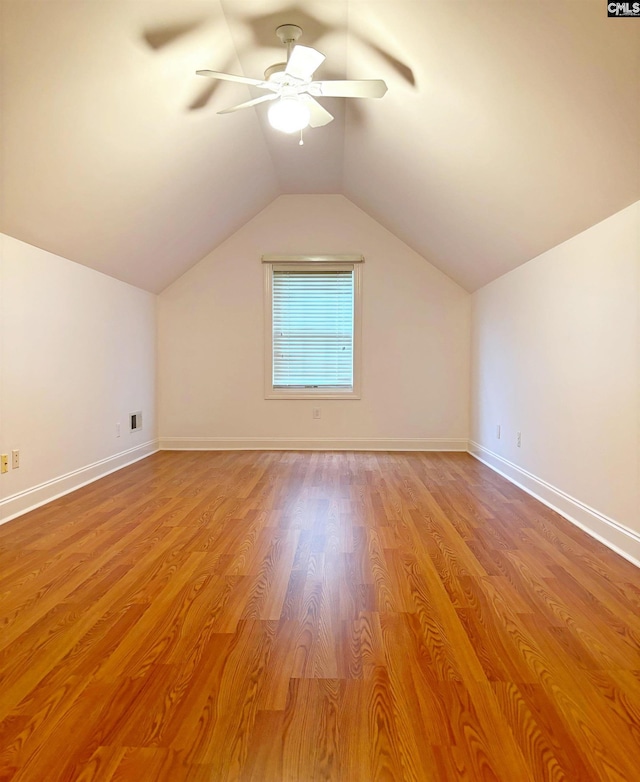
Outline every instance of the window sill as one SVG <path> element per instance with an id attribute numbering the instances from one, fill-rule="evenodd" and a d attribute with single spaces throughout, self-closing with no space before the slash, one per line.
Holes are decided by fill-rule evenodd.
<path id="1" fill-rule="evenodd" d="M 294 389 L 289 391 L 281 389 L 276 390 L 269 390 L 265 392 L 265 399 L 270 400 L 280 400 L 287 399 L 291 400 L 314 399 L 326 399 L 357 400 L 361 399 L 360 394 L 355 391 L 333 391 L 311 389 L 307 390 L 301 389 Z"/>

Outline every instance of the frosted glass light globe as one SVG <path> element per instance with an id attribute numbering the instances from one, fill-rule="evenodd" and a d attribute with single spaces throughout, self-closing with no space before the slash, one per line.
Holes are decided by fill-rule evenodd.
<path id="1" fill-rule="evenodd" d="M 270 125 L 275 129 L 287 133 L 294 133 L 307 127 L 310 119 L 310 111 L 308 107 L 295 97 L 284 97 L 271 105 L 268 111 L 268 117 Z"/>

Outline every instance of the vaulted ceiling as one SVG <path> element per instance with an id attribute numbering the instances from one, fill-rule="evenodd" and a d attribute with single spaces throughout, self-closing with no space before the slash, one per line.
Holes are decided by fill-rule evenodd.
<path id="1" fill-rule="evenodd" d="M 0 230 L 17 238 L 152 291 L 160 291 L 282 193 L 342 193 L 466 289 L 471 291 L 640 198 L 640 20 L 607 18 L 605 0 L 323 0 L 295 3 L 271 0 L 0 0 L 2 31 L 0 51 L 1 178 Z M 336 121 L 305 133 L 305 146 L 269 127 L 264 105 L 220 117 L 216 111 L 259 94 L 241 84 L 203 80 L 194 70 L 208 68 L 261 78 L 266 67 L 284 58 L 274 28 L 285 22 L 303 27 L 302 41 L 327 55 L 315 78 L 383 78 L 390 89 L 382 100 L 323 99 Z"/>

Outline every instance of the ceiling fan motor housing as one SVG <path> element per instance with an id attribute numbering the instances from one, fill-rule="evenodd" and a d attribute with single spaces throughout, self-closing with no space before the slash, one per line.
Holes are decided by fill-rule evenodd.
<path id="1" fill-rule="evenodd" d="M 264 73 L 264 77 L 266 81 L 272 81 L 281 82 L 284 76 L 287 63 L 282 61 L 281 63 L 277 63 L 267 68 Z"/>

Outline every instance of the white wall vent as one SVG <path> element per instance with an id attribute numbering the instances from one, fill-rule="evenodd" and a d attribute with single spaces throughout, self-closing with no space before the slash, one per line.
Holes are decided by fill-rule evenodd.
<path id="1" fill-rule="evenodd" d="M 142 412 L 138 411 L 130 414 L 130 431 L 134 431 L 142 429 Z"/>

